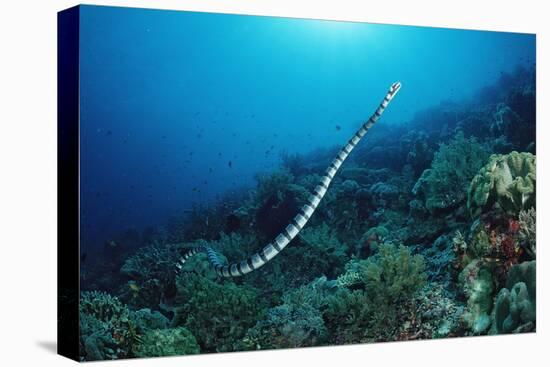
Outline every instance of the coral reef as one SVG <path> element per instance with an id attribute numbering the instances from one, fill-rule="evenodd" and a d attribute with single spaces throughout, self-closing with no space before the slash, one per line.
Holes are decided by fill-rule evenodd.
<path id="1" fill-rule="evenodd" d="M 284 228 L 304 204 L 339 147 L 324 148 L 307 154 L 283 153 L 280 167 L 257 175 L 254 187 L 235 187 L 207 204 L 194 206 L 162 227 L 143 230 L 122 230 L 120 235 L 106 238 L 102 249 L 81 264 L 80 327 L 80 352 L 82 361 L 357 343 L 377 341 L 415 340 L 462 336 L 529 332 L 536 331 L 536 215 L 535 96 L 534 69 L 519 69 L 513 73 L 503 73 L 496 84 L 483 89 L 472 101 L 461 103 L 446 101 L 417 113 L 408 124 L 381 125 L 369 133 L 369 144 L 358 146 L 332 181 L 329 190 L 306 226 L 278 257 L 256 271 L 231 281 L 219 279 L 202 253 L 180 262 L 182 252 L 197 246 L 208 246 L 220 254 L 221 262 L 241 260 L 263 248 Z"/>
<path id="2" fill-rule="evenodd" d="M 473 216 L 478 216 L 483 212 L 491 210 L 495 205 L 500 209 L 511 215 L 518 215 L 521 210 L 526 210 L 535 206 L 536 198 L 535 192 L 536 178 L 536 157 L 530 153 L 525 152 L 519 153 L 514 151 L 506 155 L 493 155 L 489 158 L 489 162 L 482 168 L 472 181 L 468 193 L 468 207 Z"/>

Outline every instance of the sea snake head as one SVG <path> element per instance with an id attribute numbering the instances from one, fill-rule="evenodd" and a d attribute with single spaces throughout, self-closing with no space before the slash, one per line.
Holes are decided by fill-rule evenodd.
<path id="1" fill-rule="evenodd" d="M 396 82 L 392 84 L 390 88 L 390 93 L 392 97 L 398 92 L 401 87 L 401 83 L 400 82 Z"/>

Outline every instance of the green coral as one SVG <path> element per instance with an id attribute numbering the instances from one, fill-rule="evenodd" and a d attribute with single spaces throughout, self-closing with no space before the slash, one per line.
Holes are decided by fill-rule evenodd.
<path id="1" fill-rule="evenodd" d="M 491 324 L 490 314 L 491 312 L 494 288 L 491 269 L 481 260 L 477 259 L 470 262 L 462 271 L 459 275 L 459 283 L 463 293 L 467 299 L 466 309 L 463 318 L 468 328 L 476 334 L 480 334 L 486 331 Z"/>
<path id="2" fill-rule="evenodd" d="M 137 345 L 135 353 L 136 357 L 150 357 L 171 356 L 195 354 L 200 353 L 200 349 L 194 336 L 189 330 L 183 327 L 160 330 L 150 330 L 145 333 L 141 339 L 141 342 Z"/>
<path id="3" fill-rule="evenodd" d="M 536 156 L 530 153 L 519 153 L 515 151 L 505 155 L 492 155 L 486 165 L 480 169 L 478 173 L 472 180 L 468 193 L 468 207 L 472 216 L 478 216 L 482 213 L 491 210 L 495 205 L 502 210 L 510 215 L 517 216 L 521 210 L 526 210 L 535 206 L 536 198 L 535 190 L 536 182 Z"/>
<path id="4" fill-rule="evenodd" d="M 421 255 L 412 255 L 408 247 L 387 243 L 381 245 L 377 254 L 365 260 L 353 261 L 347 266 L 346 274 L 338 278 L 337 283 L 341 288 L 328 302 L 327 318 L 331 329 L 335 336 L 335 343 L 344 343 L 373 340 L 387 340 L 395 337 L 394 332 L 399 327 L 398 316 L 403 308 L 426 284 L 425 262 Z M 362 287 L 362 289 L 350 290 L 344 286 Z"/>
<path id="5" fill-rule="evenodd" d="M 536 261 L 530 261 L 513 266 L 510 270 L 508 277 L 506 288 L 501 289 L 496 298 L 494 307 L 493 318 L 492 333 L 497 334 L 522 332 L 534 330 L 536 318 Z"/>
<path id="6" fill-rule="evenodd" d="M 236 347 L 233 341 L 242 339 L 248 329 L 256 324 L 263 316 L 266 306 L 255 289 L 247 286 L 239 286 L 231 282 L 219 283 L 198 275 L 185 273 L 178 276 L 176 283 L 177 291 L 174 310 L 175 315 L 171 326 L 183 326 L 190 330 L 197 339 L 202 351 L 207 352 L 220 352 L 233 351 Z"/>
<path id="7" fill-rule="evenodd" d="M 471 180 L 481 167 L 488 155 L 486 148 L 482 145 L 473 137 L 465 138 L 463 134 L 459 133 L 448 143 L 441 144 L 439 149 L 435 155 L 430 169 L 425 170 L 413 188 L 413 194 L 418 195 L 423 197 L 425 201 L 425 207 L 432 213 L 437 211 L 456 207 L 462 204 L 466 199 L 467 190 Z"/>
<path id="8" fill-rule="evenodd" d="M 409 298 L 426 284 L 425 262 L 422 256 L 418 255 L 412 255 L 410 249 L 402 245 L 396 246 L 392 244 L 384 244 L 379 247 L 378 254 L 366 260 L 361 270 L 365 287 L 369 297 L 379 300 L 381 304 L 394 304 L 398 302 Z"/>

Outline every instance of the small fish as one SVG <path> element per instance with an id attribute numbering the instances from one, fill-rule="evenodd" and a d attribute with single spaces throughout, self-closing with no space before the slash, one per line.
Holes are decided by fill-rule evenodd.
<path id="1" fill-rule="evenodd" d="M 341 126 L 340 125 L 336 125 L 335 127 L 337 131 L 340 131 L 341 130 Z"/>
<path id="2" fill-rule="evenodd" d="M 128 285 L 131 291 L 135 292 L 139 292 L 140 288 L 139 287 L 136 283 L 132 282 L 128 283 Z"/>
<path id="3" fill-rule="evenodd" d="M 110 130 L 109 129 L 106 133 L 107 136 L 111 136 L 112 135 L 112 131 Z"/>
<path id="4" fill-rule="evenodd" d="M 232 161 L 229 161 L 228 164 L 229 168 L 232 168 Z"/>

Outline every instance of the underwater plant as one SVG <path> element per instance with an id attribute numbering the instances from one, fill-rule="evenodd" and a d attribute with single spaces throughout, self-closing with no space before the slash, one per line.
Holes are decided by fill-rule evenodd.
<path id="1" fill-rule="evenodd" d="M 276 237 L 274 241 L 266 246 L 259 252 L 240 262 L 224 265 L 216 253 L 212 248 L 205 246 L 199 246 L 191 249 L 182 257 L 181 262 L 184 263 L 190 257 L 202 251 L 207 254 L 209 262 L 220 277 L 238 277 L 251 272 L 263 266 L 282 251 L 302 229 L 313 214 L 326 193 L 331 182 L 340 167 L 351 152 L 363 137 L 382 115 L 389 103 L 394 97 L 401 87 L 401 83 L 397 82 L 392 84 L 388 92 L 376 111 L 360 128 L 342 149 L 332 162 L 308 201 L 287 227 Z"/>
<path id="2" fill-rule="evenodd" d="M 514 151 L 509 154 L 503 155 L 492 155 L 487 164 L 483 166 L 471 182 L 468 194 L 468 207 L 472 216 L 477 218 L 481 213 L 489 211 L 495 207 L 513 216 L 517 216 L 521 210 L 526 210 L 535 206 L 536 200 L 535 185 L 536 187 L 536 156 L 530 153 L 523 152 L 519 153 Z"/>

